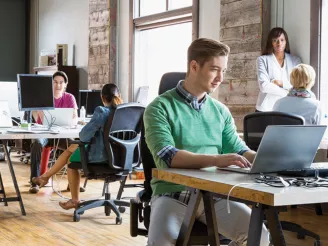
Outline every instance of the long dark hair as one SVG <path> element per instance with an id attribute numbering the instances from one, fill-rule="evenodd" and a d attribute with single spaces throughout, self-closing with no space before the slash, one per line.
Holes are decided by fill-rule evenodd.
<path id="1" fill-rule="evenodd" d="M 274 27 L 276 28 L 271 29 L 271 31 L 269 32 L 266 45 L 263 51 L 262 50 L 262 55 L 268 55 L 273 53 L 272 41 L 275 37 L 276 38 L 280 37 L 281 34 L 284 34 L 286 42 L 286 46 L 284 51 L 287 53 L 290 53 L 290 48 L 288 36 L 286 32 L 283 28 L 279 27 Z"/>
<path id="2" fill-rule="evenodd" d="M 104 99 L 114 107 L 115 107 L 118 105 L 123 103 L 123 101 L 121 98 L 119 89 L 115 84 L 111 83 L 109 84 L 105 84 L 102 89 L 101 94 Z"/>

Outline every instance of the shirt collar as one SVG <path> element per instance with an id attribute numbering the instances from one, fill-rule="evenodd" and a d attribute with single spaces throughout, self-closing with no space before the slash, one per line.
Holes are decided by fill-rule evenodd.
<path id="1" fill-rule="evenodd" d="M 208 96 L 208 94 L 205 94 L 205 95 L 199 102 L 197 98 L 184 89 L 183 86 L 184 80 L 181 80 L 176 87 L 176 90 L 179 96 L 189 105 L 194 109 L 198 111 L 200 111 L 206 100 Z"/>

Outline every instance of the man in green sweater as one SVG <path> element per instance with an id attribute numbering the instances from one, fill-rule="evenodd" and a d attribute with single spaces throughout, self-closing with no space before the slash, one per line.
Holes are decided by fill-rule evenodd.
<path id="1" fill-rule="evenodd" d="M 159 96 L 147 107 L 144 117 L 146 142 L 153 156 L 157 168 L 183 168 L 198 169 L 212 166 L 223 167 L 234 165 L 242 167 L 249 167 L 255 156 L 255 152 L 249 149 L 237 134 L 235 124 L 230 112 L 226 106 L 208 95 L 216 89 L 223 80 L 223 76 L 227 69 L 228 56 L 230 50 L 228 46 L 213 40 L 201 38 L 193 41 L 188 50 L 188 62 L 187 75 L 185 81 L 180 81 L 177 87 Z M 153 191 L 153 195 L 151 203 L 151 214 L 148 238 L 148 245 L 174 245 L 179 232 L 190 196 L 183 186 L 158 180 L 153 178 L 151 183 Z M 251 209 L 243 203 L 230 202 L 230 213 L 227 212 L 227 200 L 215 198 L 215 209 L 219 232 L 233 241 L 230 245 L 246 245 Z M 269 246 L 269 233 L 263 224 L 261 246 Z M 206 220 L 202 201 L 198 209 L 196 219 L 206 224 Z"/>

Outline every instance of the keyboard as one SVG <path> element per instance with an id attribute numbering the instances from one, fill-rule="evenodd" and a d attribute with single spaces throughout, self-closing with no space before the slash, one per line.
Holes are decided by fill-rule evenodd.
<path id="1" fill-rule="evenodd" d="M 288 170 L 280 171 L 277 172 L 278 175 L 286 176 L 301 177 L 315 177 L 315 172 L 318 171 L 320 177 L 328 177 L 328 168 L 324 167 L 309 167 L 311 168 L 297 169 L 292 169 Z"/>

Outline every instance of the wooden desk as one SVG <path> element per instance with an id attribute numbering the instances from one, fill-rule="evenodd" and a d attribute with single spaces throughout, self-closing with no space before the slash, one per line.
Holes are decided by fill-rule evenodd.
<path id="1" fill-rule="evenodd" d="M 71 129 L 61 128 L 58 134 L 44 133 L 11 133 L 6 131 L 9 129 L 0 129 L 0 144 L 3 144 L 4 146 L 5 153 L 7 157 L 7 161 L 13 182 L 16 194 L 16 197 L 6 197 L 5 189 L 2 183 L 0 185 L 0 190 L 4 197 L 0 198 L 0 202 L 4 202 L 7 207 L 8 202 L 18 201 L 21 209 L 22 215 L 26 215 L 25 209 L 23 203 L 19 188 L 17 182 L 13 166 L 7 146 L 9 140 L 20 139 L 29 139 L 48 138 L 52 139 L 69 138 L 78 138 L 80 130 L 83 127 L 79 127 L 75 129 Z"/>
<path id="2" fill-rule="evenodd" d="M 191 197 L 179 236 L 177 241 L 177 245 L 187 245 L 193 223 L 195 219 L 195 215 L 201 196 L 203 196 L 205 212 L 207 221 L 208 231 L 210 238 L 210 245 L 220 245 L 218 238 L 216 221 L 214 219 L 213 195 L 226 198 L 233 186 L 239 185 L 232 190 L 230 195 L 230 199 L 240 201 L 252 205 L 252 212 L 250 226 L 247 245 L 259 245 L 264 214 L 265 209 L 269 229 L 275 246 L 281 246 L 286 245 L 276 209 L 278 207 L 289 205 L 295 205 L 328 202 L 328 188 L 315 188 L 311 189 L 299 187 L 276 188 L 254 182 L 255 175 L 249 175 L 217 170 L 216 168 L 210 168 L 199 170 L 177 169 L 171 169 L 153 169 L 153 177 L 162 180 L 186 186 L 195 189 Z M 241 183 L 248 183 L 246 184 L 237 185 Z"/>

